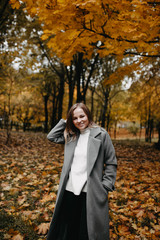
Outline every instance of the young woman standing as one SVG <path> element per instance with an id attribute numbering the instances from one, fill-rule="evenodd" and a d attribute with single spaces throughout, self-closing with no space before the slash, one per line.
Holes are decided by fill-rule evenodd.
<path id="1" fill-rule="evenodd" d="M 114 147 L 108 134 L 104 129 L 95 124 L 92 120 L 90 112 L 86 105 L 82 103 L 77 103 L 71 107 L 68 113 L 67 120 L 61 119 L 57 125 L 50 131 L 47 137 L 50 141 L 57 143 L 65 143 L 64 160 L 54 212 L 47 238 L 47 240 L 109 240 L 109 221 L 108 198 L 108 191 L 113 191 L 116 177 L 116 172 L 117 164 Z"/>

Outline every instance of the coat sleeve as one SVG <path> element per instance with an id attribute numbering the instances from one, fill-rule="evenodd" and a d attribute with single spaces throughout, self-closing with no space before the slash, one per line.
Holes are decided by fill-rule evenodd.
<path id="1" fill-rule="evenodd" d="M 47 139 L 51 141 L 51 142 L 58 143 L 62 144 L 65 143 L 64 132 L 66 125 L 66 121 L 63 119 L 61 119 L 53 129 L 48 133 L 47 138 Z"/>
<path id="2" fill-rule="evenodd" d="M 105 165 L 103 177 L 102 183 L 105 188 L 109 191 L 113 191 L 114 190 L 114 186 L 116 178 L 117 168 L 117 161 L 114 147 L 113 146 L 112 142 L 108 133 L 105 130 L 104 135 L 105 133 L 104 140 L 104 165 Z"/>

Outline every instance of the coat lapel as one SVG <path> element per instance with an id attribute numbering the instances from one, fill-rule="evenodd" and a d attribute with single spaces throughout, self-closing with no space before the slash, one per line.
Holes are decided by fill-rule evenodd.
<path id="1" fill-rule="evenodd" d="M 92 170 L 98 155 L 100 146 L 101 144 L 101 140 L 100 140 L 96 138 L 100 133 L 101 132 L 99 127 L 95 128 L 92 128 L 90 134 L 88 142 L 88 146 L 87 159 L 88 159 L 87 162 L 87 175 L 89 176 Z"/>
<path id="2" fill-rule="evenodd" d="M 89 137 L 88 142 L 87 159 L 87 176 L 89 176 L 93 168 L 93 167 L 98 155 L 100 146 L 101 145 L 101 141 L 99 139 L 95 138 L 101 133 L 100 128 L 101 127 L 96 127 L 98 128 L 91 128 Z M 70 142 L 65 145 L 65 164 L 64 162 L 65 168 L 65 172 L 68 173 L 70 169 L 72 162 L 76 145 L 77 145 L 78 138 L 75 140 Z"/>
<path id="3" fill-rule="evenodd" d="M 64 153 L 65 157 L 65 164 L 64 162 L 66 171 L 67 173 L 70 169 L 74 154 L 75 148 L 77 144 L 78 138 L 75 140 L 70 142 L 65 145 L 65 155 Z"/>

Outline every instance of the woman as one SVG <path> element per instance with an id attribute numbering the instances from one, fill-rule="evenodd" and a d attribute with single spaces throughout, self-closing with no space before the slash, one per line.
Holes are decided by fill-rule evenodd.
<path id="1" fill-rule="evenodd" d="M 89 109 L 82 103 L 77 103 L 72 106 L 68 113 L 67 120 L 61 119 L 57 125 L 51 130 L 47 137 L 51 141 L 58 143 L 65 143 L 64 160 L 56 203 L 52 220 L 48 234 L 47 240 L 109 240 L 109 223 L 108 200 L 108 191 L 113 191 L 116 175 L 116 171 L 117 163 L 115 155 L 115 151 L 109 136 L 107 132 L 92 121 L 91 115 Z"/>

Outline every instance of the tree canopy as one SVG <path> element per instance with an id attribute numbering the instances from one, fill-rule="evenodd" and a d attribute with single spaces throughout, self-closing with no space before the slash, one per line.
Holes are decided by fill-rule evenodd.
<path id="1" fill-rule="evenodd" d="M 49 128 L 54 126 L 59 119 L 66 116 L 68 109 L 76 102 L 83 101 L 88 105 L 96 122 L 110 131 L 114 126 L 115 130 L 120 121 L 129 121 L 138 123 L 146 129 L 146 137 L 150 138 L 153 128 L 157 127 L 160 137 L 160 125 L 158 108 L 159 104 L 159 71 L 158 58 L 159 37 L 158 33 L 159 7 L 158 2 L 134 1 L 82 1 L 51 1 L 11 0 L 12 8 L 9 1 L 5 0 L 5 8 L 0 8 L 1 15 L 0 19 L 2 23 L 1 27 L 0 52 L 0 105 L 1 127 L 10 124 L 12 128 L 35 129 L 43 130 L 47 133 Z M 133 84 L 128 92 L 124 87 L 125 81 Z"/>
<path id="2" fill-rule="evenodd" d="M 38 16 L 43 26 L 43 34 L 42 39 L 48 41 L 48 46 L 67 64 L 69 64 L 74 54 L 78 52 L 83 52 L 86 58 L 90 58 L 96 48 L 101 57 L 103 57 L 110 54 L 119 56 L 121 59 L 124 54 L 139 54 L 143 56 L 158 56 L 159 42 L 159 34 L 160 6 L 158 1 L 136 0 L 128 1 L 130 0 L 74 0 L 73 1 L 67 0 L 49 0 L 45 1 L 41 0 L 22 0 L 26 5 L 26 9 L 31 16 Z M 13 8 L 17 8 L 21 5 L 18 0 L 11 0 Z"/>

